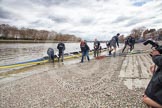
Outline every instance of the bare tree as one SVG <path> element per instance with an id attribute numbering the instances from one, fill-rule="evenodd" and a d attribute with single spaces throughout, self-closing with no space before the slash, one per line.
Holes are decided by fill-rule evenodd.
<path id="1" fill-rule="evenodd" d="M 6 24 L 1 24 L 0 27 L 0 34 L 1 34 L 0 36 L 4 38 L 5 39 L 23 39 L 27 40 L 25 39 L 30 40 L 28 39 L 33 40 L 48 40 L 63 41 L 77 41 L 81 39 L 73 35 L 65 34 L 58 33 L 54 31 L 50 31 L 52 32 L 45 30 L 39 30 L 26 28 L 22 27 L 23 28 L 19 29 L 14 26 L 10 26 Z"/>
<path id="2" fill-rule="evenodd" d="M 143 36 L 142 36 L 144 31 L 146 30 L 146 27 L 140 27 L 138 28 L 133 28 L 135 29 L 131 30 L 131 34 L 134 36 L 136 40 L 143 38 Z"/>

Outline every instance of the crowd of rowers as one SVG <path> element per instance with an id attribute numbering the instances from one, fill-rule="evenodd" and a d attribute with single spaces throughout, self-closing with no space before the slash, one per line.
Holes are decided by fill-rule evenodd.
<path id="1" fill-rule="evenodd" d="M 116 50 L 117 46 L 119 49 L 119 42 L 118 40 L 120 39 L 118 39 L 120 35 L 118 32 L 117 35 L 114 36 L 110 39 L 112 40 L 107 41 L 106 44 L 107 48 L 109 52 L 109 54 L 107 55 L 115 57 L 116 55 Z M 86 42 L 85 40 L 82 40 L 80 44 L 81 51 L 82 53 L 82 57 L 81 62 L 83 62 L 84 58 L 83 60 L 84 56 L 88 56 L 87 57 L 88 62 L 90 60 L 89 57 L 89 52 L 88 54 L 89 50 L 89 47 Z M 124 46 L 122 52 L 123 54 L 127 46 L 129 46 L 129 50 L 130 52 L 134 49 L 135 39 L 131 34 L 130 36 L 125 39 Z M 100 45 L 100 40 L 99 42 L 96 38 L 94 41 L 94 57 L 98 57 L 100 52 L 101 52 L 101 48 L 102 49 Z M 112 53 L 113 51 L 113 55 Z"/>
<path id="2" fill-rule="evenodd" d="M 120 39 L 118 39 L 120 35 L 118 32 L 116 35 L 111 38 L 111 40 L 107 41 L 106 44 L 109 54 L 107 55 L 115 57 L 116 55 L 116 48 L 119 47 L 119 42 L 118 40 Z M 90 49 L 86 41 L 87 40 L 81 40 L 80 45 L 80 47 L 82 55 L 81 59 L 81 63 L 83 63 L 84 57 L 86 56 L 88 61 L 90 61 L 89 54 Z M 134 37 L 130 35 L 130 36 L 125 39 L 124 46 L 122 52 L 122 54 L 125 50 L 127 46 L 129 46 L 129 50 L 132 51 L 134 49 L 135 39 Z M 64 60 L 64 58 L 65 44 L 63 42 L 59 42 L 61 43 L 58 43 L 57 47 L 58 51 L 58 57 L 57 55 L 58 61 L 59 63 L 61 58 L 61 62 L 65 61 Z M 93 49 L 94 53 L 94 57 L 98 57 L 100 52 L 101 52 L 102 48 L 100 44 L 100 41 L 97 40 L 97 37 L 94 41 Z M 52 60 L 54 63 L 54 57 L 55 59 L 54 52 L 53 48 L 49 48 L 47 52 L 48 55 L 50 60 Z"/>

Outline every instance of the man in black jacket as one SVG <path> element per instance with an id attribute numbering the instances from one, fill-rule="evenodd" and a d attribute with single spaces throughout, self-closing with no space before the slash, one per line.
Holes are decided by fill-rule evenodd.
<path id="1" fill-rule="evenodd" d="M 62 61 L 61 59 L 62 63 L 64 59 L 64 56 L 65 44 L 61 42 L 60 42 L 57 47 L 58 51 L 59 49 L 59 54 L 58 63 L 60 61 L 60 57 L 62 57 Z"/>
<path id="2" fill-rule="evenodd" d="M 160 52 L 156 50 L 155 50 L 150 54 L 152 55 L 152 59 L 155 64 L 155 65 L 150 68 L 150 69 L 153 74 L 153 75 L 145 91 L 145 94 L 143 98 L 143 102 L 150 106 L 154 108 L 162 108 L 162 55 L 160 55 Z M 157 68 L 156 70 L 155 66 L 156 64 Z"/>

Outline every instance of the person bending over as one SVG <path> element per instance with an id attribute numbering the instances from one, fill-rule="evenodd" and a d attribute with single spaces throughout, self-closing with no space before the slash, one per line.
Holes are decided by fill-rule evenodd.
<path id="1" fill-rule="evenodd" d="M 116 44 L 119 48 L 119 45 L 118 38 L 120 34 L 118 33 L 115 37 L 114 35 L 110 41 L 110 48 L 111 48 L 109 53 L 111 56 L 111 52 L 114 50 L 113 56 L 115 57 L 116 55 Z"/>
<path id="2" fill-rule="evenodd" d="M 49 61 L 53 60 L 51 61 L 54 62 L 54 50 L 52 48 L 48 48 L 47 52 L 49 59 Z"/>
<path id="3" fill-rule="evenodd" d="M 126 38 L 124 47 L 122 51 L 122 53 L 123 53 L 126 47 L 129 46 L 130 48 L 130 53 L 134 48 L 134 38 L 132 36 L 128 36 L 130 37 Z"/>

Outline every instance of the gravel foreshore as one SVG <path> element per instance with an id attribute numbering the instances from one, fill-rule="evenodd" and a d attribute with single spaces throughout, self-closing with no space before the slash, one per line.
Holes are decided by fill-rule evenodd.
<path id="1" fill-rule="evenodd" d="M 31 68 L 24 70 L 27 72 L 33 71 L 33 69 L 39 68 L 40 72 L 42 67 L 42 72 L 25 77 L 15 80 L 9 82 L 1 85 L 1 78 L 0 81 L 0 108 L 147 108 L 147 106 L 142 103 L 141 99 L 145 89 L 152 75 L 149 72 L 149 66 L 153 64 L 150 57 L 148 53 L 138 53 L 136 54 L 130 54 L 126 56 L 106 57 L 98 60 L 94 59 L 89 62 L 85 61 L 84 63 L 78 63 L 69 65 L 57 64 L 57 66 L 50 66 L 53 64 L 44 65 L 40 65 L 35 68 Z M 139 44 L 135 46 L 135 50 L 146 50 L 151 48 L 149 46 L 145 47 Z"/>

